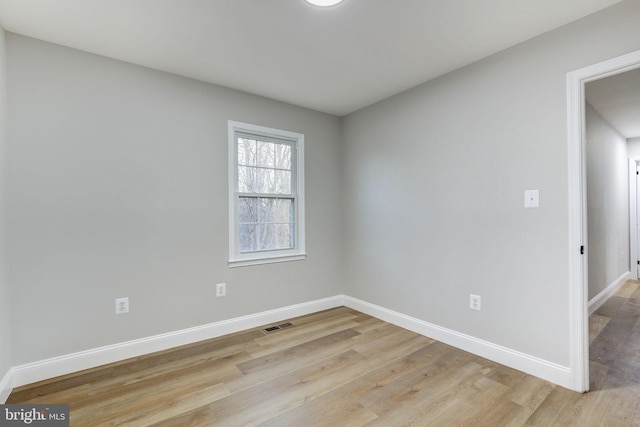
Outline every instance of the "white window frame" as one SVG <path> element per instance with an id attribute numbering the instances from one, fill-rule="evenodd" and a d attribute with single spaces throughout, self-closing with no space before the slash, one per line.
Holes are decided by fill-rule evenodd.
<path id="1" fill-rule="evenodd" d="M 228 174 L 229 238 L 229 267 L 237 267 L 289 261 L 301 260 L 306 258 L 305 245 L 305 213 L 304 182 L 304 134 L 229 120 L 228 125 Z M 240 195 L 238 188 L 238 151 L 236 146 L 238 134 L 249 134 L 265 138 L 274 139 L 289 143 L 294 147 L 294 161 L 292 167 L 292 180 L 294 204 L 294 247 L 290 249 L 249 252 L 241 253 L 238 216 L 238 206 Z"/>

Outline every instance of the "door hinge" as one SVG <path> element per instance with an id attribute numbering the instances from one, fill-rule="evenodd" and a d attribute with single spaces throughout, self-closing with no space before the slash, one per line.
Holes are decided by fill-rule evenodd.
<path id="1" fill-rule="evenodd" d="M 584 251 L 585 247 L 583 246 L 581 246 L 580 249 L 580 254 L 583 255 L 584 255 Z"/>

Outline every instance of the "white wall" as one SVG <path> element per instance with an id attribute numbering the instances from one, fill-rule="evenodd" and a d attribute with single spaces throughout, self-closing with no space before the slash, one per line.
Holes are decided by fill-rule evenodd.
<path id="1" fill-rule="evenodd" d="M 640 49 L 640 1 L 627 1 L 347 116 L 344 121 L 347 267 L 347 294 L 384 307 L 564 366 L 569 366 L 568 192 L 567 115 L 566 74 L 573 70 Z M 529 189 L 540 189 L 540 209 L 523 208 L 523 191 Z M 469 293 L 482 296 L 482 312 L 469 310 Z"/>
<path id="2" fill-rule="evenodd" d="M 588 102 L 586 108 L 587 168 L 587 204 L 589 261 L 588 265 L 589 301 L 595 297 L 629 271 L 629 184 L 627 143 L 626 139 L 601 116 Z"/>
<path id="3" fill-rule="evenodd" d="M 10 129 L 7 192 L 9 279 L 14 296 L 13 349 L 15 365 L 322 298 L 342 293 L 341 206 L 340 119 L 270 100 L 14 35 L 8 34 Z M 307 260 L 302 261 L 229 269 L 227 227 L 227 123 L 229 119 L 304 133 L 305 139 Z M 114 298 L 129 296 L 131 313 L 118 316 L 114 315 Z M 215 298 L 215 283 L 227 282 L 227 298 Z"/>
<path id="4" fill-rule="evenodd" d="M 5 155 L 5 147 L 7 143 L 7 132 L 6 111 L 7 107 L 6 78 L 6 48 L 5 33 L 1 26 L 0 28 L 0 382 L 11 367 L 12 363 L 11 316 L 10 310 L 11 306 L 8 283 L 6 279 L 5 268 L 4 223 L 4 212 L 5 208 L 4 199 Z M 4 391 L 0 388 L 0 394 Z M 0 402 L 4 401 L 0 398 Z"/>
<path id="5" fill-rule="evenodd" d="M 629 158 L 634 159 L 640 159 L 640 137 L 635 137 L 637 138 L 631 138 L 627 140 L 627 149 L 629 157 Z"/>

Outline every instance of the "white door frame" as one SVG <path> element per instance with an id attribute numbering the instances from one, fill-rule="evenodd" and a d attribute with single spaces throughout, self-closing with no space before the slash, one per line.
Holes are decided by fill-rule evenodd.
<path id="1" fill-rule="evenodd" d="M 585 100 L 584 89 L 586 83 L 631 70 L 640 67 L 640 51 L 638 51 L 567 73 L 568 121 L 568 158 L 569 210 L 569 296 L 571 388 L 579 392 L 589 391 L 589 351 L 588 328 L 588 281 L 587 262 L 588 248 L 587 243 L 586 176 Z M 584 256 L 581 253 L 581 247 L 585 248 Z"/>
<path id="2" fill-rule="evenodd" d="M 637 263 L 638 259 L 638 230 L 637 192 L 638 190 L 637 185 L 638 177 L 637 173 L 638 167 L 638 159 L 630 157 L 629 160 L 629 220 L 630 242 L 630 262 L 629 269 L 632 279 L 637 280 L 638 278 L 638 267 Z"/>

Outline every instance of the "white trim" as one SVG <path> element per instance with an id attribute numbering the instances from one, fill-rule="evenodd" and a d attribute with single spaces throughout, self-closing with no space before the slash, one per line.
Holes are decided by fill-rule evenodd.
<path id="1" fill-rule="evenodd" d="M 570 368 L 551 362 L 455 331 L 354 298 L 343 295 L 336 296 L 222 321 L 169 333 L 79 352 L 11 368 L 0 384 L 1 397 L 6 400 L 12 388 L 103 365 L 212 338 L 257 327 L 341 306 L 345 306 L 417 333 L 554 383 L 564 387 L 570 388 L 572 376 Z"/>
<path id="2" fill-rule="evenodd" d="M 229 261 L 227 265 L 231 268 L 258 265 L 285 262 L 303 260 L 306 258 L 306 253 L 301 253 L 303 254 L 288 256 L 266 256 L 259 259 L 255 259 L 242 261 Z"/>
<path id="3" fill-rule="evenodd" d="M 638 259 L 638 236 L 637 213 L 637 160 L 629 157 L 629 232 L 630 238 L 629 267 L 631 275 L 631 279 L 636 280 L 638 279 L 638 267 L 637 263 Z"/>
<path id="4" fill-rule="evenodd" d="M 640 50 L 632 53 L 615 58 L 574 71 L 567 74 L 567 110 L 568 144 L 569 228 L 569 332 L 571 384 L 567 387 L 576 391 L 588 391 L 589 387 L 588 309 L 587 305 L 588 285 L 587 263 L 584 256 L 580 254 L 579 247 L 584 245 L 588 254 L 586 221 L 586 178 L 585 135 L 585 108 L 584 85 L 588 82 L 624 72 L 640 67 Z"/>
<path id="5" fill-rule="evenodd" d="M 442 327 L 372 304 L 351 297 L 345 296 L 344 301 L 345 306 L 375 317 L 398 326 L 466 351 L 521 371 L 552 382 L 561 386 L 569 388 L 571 384 L 571 372 L 569 368 L 483 340 Z"/>
<path id="6" fill-rule="evenodd" d="M 0 382 L 0 404 L 4 404 L 9 396 L 14 386 L 13 376 L 13 372 L 14 368 L 11 368 L 5 375 Z"/>
<path id="7" fill-rule="evenodd" d="M 592 299 L 588 302 L 589 315 L 590 315 L 603 305 L 627 280 L 631 279 L 632 275 L 631 272 L 626 272 L 617 279 L 609 285 L 602 291 Z"/>
<path id="8" fill-rule="evenodd" d="M 586 180 L 583 174 L 585 160 L 585 119 L 584 84 L 578 75 L 570 73 L 567 77 L 568 103 L 568 147 L 569 223 L 569 329 L 570 363 L 572 377 L 572 383 L 569 388 L 578 391 L 588 391 L 589 387 L 588 337 L 587 282 L 588 273 L 585 258 L 589 254 L 580 255 L 580 249 L 582 245 L 588 252 L 586 225 Z"/>
<path id="9" fill-rule="evenodd" d="M 9 377 L 9 383 L 13 388 L 55 377 L 135 357 L 233 333 L 308 314 L 344 305 L 342 296 L 332 297 L 263 312 L 163 334 L 88 350 L 23 365 L 12 368 L 10 372 L 13 378 Z"/>
<path id="10" fill-rule="evenodd" d="M 302 260 L 306 258 L 305 241 L 305 199 L 304 162 L 304 134 L 229 120 L 228 125 L 228 193 L 229 229 L 229 267 L 238 267 L 288 261 Z M 246 133 L 281 141 L 291 144 L 294 149 L 295 154 L 292 171 L 293 175 L 292 187 L 295 187 L 292 197 L 295 201 L 294 221 L 295 231 L 295 247 L 290 249 L 274 251 L 266 251 L 246 253 L 241 253 L 238 247 L 239 233 L 236 221 L 238 193 L 237 182 L 237 161 L 236 138 L 237 133 Z"/>

